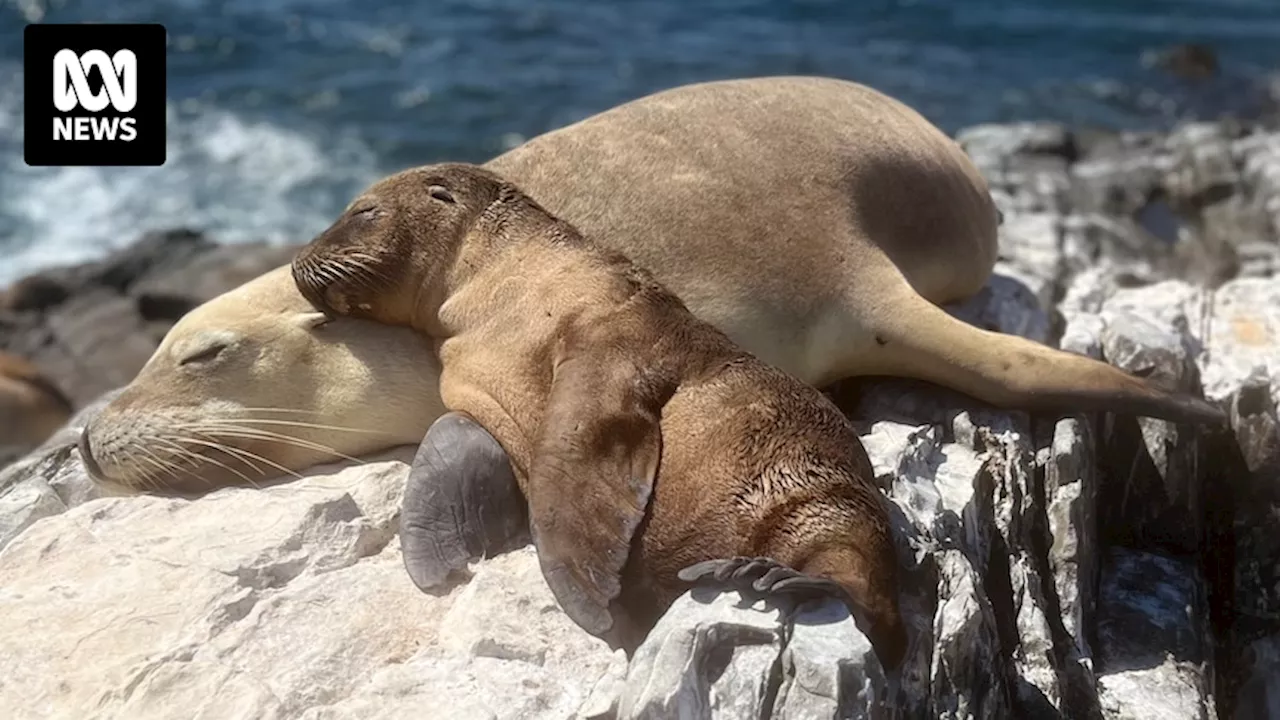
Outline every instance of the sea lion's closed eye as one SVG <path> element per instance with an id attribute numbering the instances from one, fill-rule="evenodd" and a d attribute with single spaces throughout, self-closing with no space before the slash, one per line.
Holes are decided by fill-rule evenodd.
<path id="1" fill-rule="evenodd" d="M 196 363 L 206 363 L 215 360 L 228 347 L 228 343 L 223 342 L 208 346 L 191 353 L 179 360 L 179 365 L 184 366 Z"/>

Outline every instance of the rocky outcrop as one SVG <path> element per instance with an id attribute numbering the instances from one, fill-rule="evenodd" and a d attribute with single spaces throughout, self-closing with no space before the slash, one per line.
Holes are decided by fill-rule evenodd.
<path id="1" fill-rule="evenodd" d="M 1007 216 L 1002 232 L 1001 270 L 1027 284 L 1047 307 L 1055 307 L 1080 273 L 1100 273 L 1115 285 L 1136 285 L 1177 278 L 1214 287 L 1233 277 L 1272 277 L 1280 268 L 1280 133 L 1228 123 L 1189 123 L 1168 134 L 1142 133 L 1079 135 L 1059 125 L 1031 123 L 1011 126 L 983 126 L 963 131 L 957 137 L 991 183 L 995 197 Z"/>
<path id="2" fill-rule="evenodd" d="M 1271 649 L 1280 630 L 1275 578 L 1280 448 L 1275 409 L 1280 395 L 1280 279 L 1280 133 L 1223 123 L 1185 125 L 1172 133 L 1084 137 L 1056 125 L 975 128 L 959 137 L 986 172 L 1006 213 L 1000 271 L 1024 281 L 1055 314 L 1049 340 L 1181 387 L 1197 389 L 1232 411 L 1229 433 L 1207 433 L 1146 419 L 1103 418 L 1093 434 L 1094 448 L 1088 457 L 1099 493 L 1089 504 L 1100 529 L 1095 550 L 1086 553 L 1099 577 L 1094 628 L 1102 707 L 1106 715 L 1178 717 L 1170 702 L 1190 716 L 1264 717 L 1280 700 Z M 1148 628 L 1145 641 L 1120 639 L 1113 630 L 1131 625 Z M 1147 660 L 1117 662 L 1110 644 Z"/>
<path id="3" fill-rule="evenodd" d="M 1202 557 L 1215 548 L 1210 457 L 1174 462 L 1186 444 L 1213 443 L 1150 420 L 1134 436 L 1087 416 L 1052 420 L 986 410 L 906 380 L 869 383 L 853 410 L 898 531 L 911 650 L 900 678 L 884 678 L 866 641 L 838 603 L 788 607 L 697 588 L 673 606 L 629 664 L 565 619 L 547 591 L 530 548 L 476 564 L 472 579 L 441 598 L 419 594 L 402 571 L 394 530 L 407 453 L 355 467 L 316 470 L 305 479 L 262 489 L 228 489 L 195 499 L 136 496 L 91 498 L 74 450 L 42 454 L 0 476 L 0 507 L 37 516 L 0 551 L 0 636 L 21 651 L 0 661 L 0 702 L 33 717 L 99 713 L 97 717 L 168 717 L 178 708 L 199 708 L 212 717 L 355 717 L 438 716 L 640 718 L 681 717 L 872 717 L 896 708 L 899 717 L 1214 717 L 1218 710 L 1220 632 L 1238 632 L 1214 615 L 1218 578 Z M 1231 302 L 1191 303 L 1197 291 L 1176 282 L 1116 293 L 1068 323 L 1067 340 L 1119 363 L 1139 356 L 1178 383 L 1205 377 L 1212 398 L 1275 397 L 1275 368 L 1241 374 L 1240 312 L 1261 312 L 1271 350 L 1258 346 L 1259 359 L 1280 357 L 1280 303 L 1261 303 L 1280 291 L 1280 279 L 1229 282 L 1214 294 Z M 1232 515 L 1224 536 L 1239 563 L 1229 585 L 1240 617 L 1259 615 L 1263 625 L 1273 604 L 1273 534 L 1255 516 Z M 1274 634 L 1246 635 L 1255 668 L 1232 668 L 1241 686 L 1237 703 L 1276 703 Z M 998 285 L 959 311 L 1029 329 L 1048 325 L 1028 293 L 1018 305 Z M 1254 439 L 1275 408 L 1236 402 L 1237 429 Z M 1103 459 L 1121 452 L 1148 470 L 1117 477 Z M 1222 479 L 1240 490 L 1270 490 L 1275 484 L 1245 474 Z M 1185 308 L 1214 307 L 1209 318 L 1179 320 Z M 1232 435 L 1232 445 L 1255 447 L 1267 463 L 1270 449 Z M 1176 347 L 1201 346 L 1190 365 Z M 1238 513 L 1266 514 L 1270 507 L 1238 505 Z"/>
<path id="4" fill-rule="evenodd" d="M 97 499 L 35 524 L 5 547 L 0 564 L 0 602 L 5 652 L 0 658 L 0 695 L 8 717 L 231 718 L 566 717 L 579 706 L 613 659 L 607 648 L 572 625 L 556 608 L 529 550 L 498 558 L 479 567 L 470 583 L 445 597 L 424 596 L 406 578 L 393 537 L 405 467 L 403 458 L 378 461 L 263 490 L 230 489 L 192 500 L 146 496 Z"/>
<path id="5" fill-rule="evenodd" d="M 1169 135 L 1081 136 L 1054 125 L 973 128 L 960 136 L 991 180 L 1005 215 L 999 273 L 977 297 L 952 311 L 969 322 L 1059 345 L 1204 395 L 1230 411 L 1231 427 L 1217 431 L 1101 414 L 1051 418 L 993 411 L 955 393 L 905 380 L 867 380 L 840 394 L 870 455 L 898 536 L 910 653 L 899 675 L 886 678 L 843 606 L 830 602 L 794 607 L 698 588 L 676 601 L 629 663 L 569 622 L 551 599 L 529 548 L 477 563 L 469 580 L 440 598 L 417 593 L 400 566 L 396 510 L 409 450 L 356 467 L 315 469 L 306 478 L 263 489 L 227 489 L 198 498 L 113 496 L 85 480 L 68 429 L 0 477 L 0 637 L 19 652 L 0 658 L 0 703 L 20 717 L 491 717 L 495 718 L 886 717 L 1252 718 L 1273 716 L 1280 707 L 1280 527 L 1280 278 L 1275 277 L 1280 214 L 1280 137 L 1261 131 L 1214 125 L 1188 125 Z"/>

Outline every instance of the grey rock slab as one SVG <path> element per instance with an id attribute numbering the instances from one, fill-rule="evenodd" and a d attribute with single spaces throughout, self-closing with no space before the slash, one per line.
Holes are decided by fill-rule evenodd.
<path id="1" fill-rule="evenodd" d="M 893 695 L 896 688 L 888 685 L 869 641 L 857 628 L 843 603 L 833 600 L 807 603 L 799 607 L 789 620 L 790 634 L 781 656 L 782 684 L 775 699 L 770 717 L 776 720 L 805 720 L 811 718 L 869 718 L 889 716 L 896 699 Z"/>
<path id="2" fill-rule="evenodd" d="M 785 642 L 782 621 L 786 609 L 760 601 L 748 612 L 740 606 L 751 605 L 735 592 L 719 593 L 712 589 L 696 587 L 677 600 L 654 627 L 632 658 L 619 704 L 618 720 L 657 720 L 665 718 L 740 718 L 757 717 L 780 683 L 778 659 Z"/>

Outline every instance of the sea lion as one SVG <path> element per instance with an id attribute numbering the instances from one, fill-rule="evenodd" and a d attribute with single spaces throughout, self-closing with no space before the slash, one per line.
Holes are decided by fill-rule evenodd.
<path id="1" fill-rule="evenodd" d="M 1222 412 L 1202 400 L 1164 391 L 1105 363 L 965 324 L 936 306 L 973 295 L 986 282 L 996 258 L 998 217 L 982 177 L 956 144 L 916 112 L 892 98 L 857 83 L 825 78 L 773 77 L 698 83 L 655 93 L 537 137 L 485 164 L 526 191 L 552 213 L 649 269 L 694 312 L 764 360 L 819 387 L 837 378 L 873 374 L 918 377 L 954 388 L 1001 407 L 1062 411 L 1100 409 L 1193 421 L 1220 420 Z M 184 385 L 211 419 L 223 404 L 266 407 L 265 397 L 322 411 L 342 409 L 306 396 L 309 385 L 292 388 L 289 365 L 268 362 L 228 380 Z M 157 364 L 133 381 L 131 413 L 164 413 L 178 398 L 166 389 L 169 365 Z M 435 416 L 423 413 L 411 427 L 397 407 L 379 426 L 424 434 Z M 110 404 L 92 426 L 94 436 L 125 432 L 134 425 L 117 426 L 117 407 Z M 346 454 L 359 455 L 349 432 L 312 438 Z M 146 435 L 127 445 L 167 458 L 166 447 Z M 125 484 L 139 482 L 135 471 L 100 463 L 103 471 Z M 263 446 L 259 453 L 295 472 L 303 468 Z M 239 312 L 207 321 L 234 331 Z M 292 282 L 280 276 L 275 293 L 297 298 Z M 175 476 L 152 469 L 158 484 Z M 341 423 L 340 415 L 327 415 L 316 422 Z M 407 392 L 395 385 L 374 392 Z M 179 323 L 171 333 L 185 334 L 188 326 Z"/>
<path id="2" fill-rule="evenodd" d="M 898 609 L 896 559 L 889 522 L 865 449 L 843 414 L 819 390 L 759 360 L 689 311 L 677 296 L 620 253 L 601 248 L 492 171 L 457 163 L 423 167 L 374 184 L 341 219 L 301 250 L 293 262 L 293 275 L 302 293 L 326 311 L 414 329 L 437 341 L 442 399 L 448 409 L 472 418 L 501 444 L 529 507 L 530 530 L 547 583 L 568 616 L 588 631 L 631 653 L 671 602 L 702 576 L 765 592 L 827 589 L 842 596 L 886 667 L 897 668 L 906 650 L 906 634 Z M 410 482 L 447 495 L 446 472 L 436 476 L 413 475 Z M 421 532 L 455 534 L 451 524 L 424 523 Z"/>
<path id="3" fill-rule="evenodd" d="M 418 444 L 432 421 L 444 411 L 437 390 L 438 366 L 428 343 L 414 334 L 365 321 L 327 318 L 296 291 L 287 264 L 199 306 L 177 322 L 133 381 L 87 425 L 79 440 L 80 453 L 91 476 L 127 487 L 197 492 L 231 483 L 254 483 L 319 463 L 360 456 L 393 446 Z"/>
<path id="4" fill-rule="evenodd" d="M 0 351 L 0 457 L 20 453 L 37 446 L 50 436 L 72 416 L 73 408 L 65 394 L 32 363 L 17 355 Z"/>
<path id="5" fill-rule="evenodd" d="M 622 252 L 679 295 L 693 312 L 769 363 L 820 387 L 856 375 L 910 376 L 956 389 L 1000 408 L 1057 411 L 1104 410 L 1190 422 L 1223 422 L 1223 411 L 1202 399 L 1167 391 L 1105 363 L 1019 337 L 974 328 L 937 306 L 967 298 L 984 286 L 997 260 L 999 214 L 983 177 L 959 145 L 907 105 L 859 83 L 816 77 L 773 77 L 712 82 L 675 88 L 623 105 L 544 136 L 485 164 L 586 235 Z"/>

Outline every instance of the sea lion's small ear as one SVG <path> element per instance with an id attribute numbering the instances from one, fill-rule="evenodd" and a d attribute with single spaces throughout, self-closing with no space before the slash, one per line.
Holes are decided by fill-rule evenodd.
<path id="1" fill-rule="evenodd" d="M 443 185 L 433 184 L 428 187 L 428 192 L 429 196 L 436 200 L 450 204 L 456 204 L 456 200 L 451 192 Z"/>
<path id="2" fill-rule="evenodd" d="M 626 358 L 600 350 L 585 349 L 575 354 L 571 346 L 556 367 L 546 411 L 532 460 L 528 484 L 531 530 L 544 577 L 561 607 L 574 622 L 593 635 L 604 637 L 615 624 L 609 607 L 621 590 L 621 573 L 629 555 L 633 535 L 646 514 L 661 454 L 660 413 L 671 392 Z"/>
<path id="3" fill-rule="evenodd" d="M 331 322 L 333 318 L 325 312 L 307 312 L 298 314 L 295 319 L 298 325 L 305 330 L 313 330 L 323 326 Z"/>

